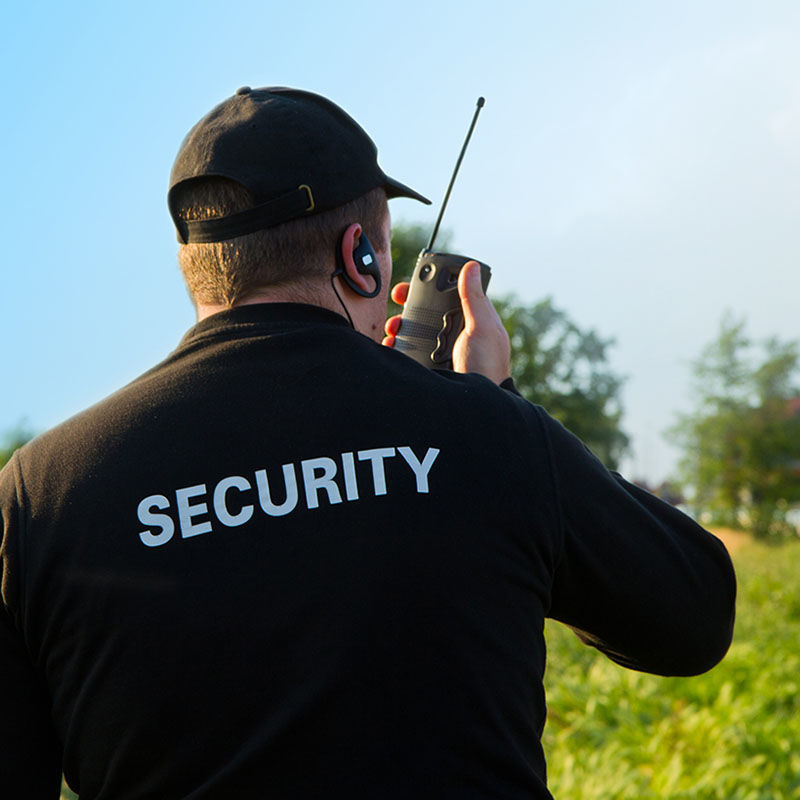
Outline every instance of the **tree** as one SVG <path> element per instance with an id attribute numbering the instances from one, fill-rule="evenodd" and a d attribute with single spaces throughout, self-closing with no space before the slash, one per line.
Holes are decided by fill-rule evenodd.
<path id="1" fill-rule="evenodd" d="M 690 494 L 695 511 L 703 514 L 714 524 L 749 528 L 757 537 L 780 536 L 796 531 L 788 522 L 787 514 L 800 503 L 800 479 L 797 460 L 800 454 L 800 390 L 797 383 L 800 358 L 797 342 L 782 342 L 774 337 L 760 343 L 753 342 L 746 334 L 744 321 L 726 315 L 722 320 L 718 337 L 704 348 L 693 367 L 696 401 L 693 412 L 680 416 L 672 431 L 685 452 L 680 464 L 680 481 Z"/>
<path id="2" fill-rule="evenodd" d="M 518 389 L 526 398 L 545 407 L 548 411 L 583 440 L 607 466 L 615 469 L 629 445 L 629 439 L 620 427 L 622 411 L 619 396 L 623 380 L 611 371 L 607 362 L 607 351 L 612 341 L 603 339 L 593 330 L 583 331 L 547 298 L 532 306 L 526 306 L 512 296 L 493 300 L 511 339 L 512 355 L 512 374 Z M 426 245 L 427 229 L 417 225 L 397 225 L 392 229 L 393 282 L 410 277 L 418 252 Z M 448 245 L 449 233 L 439 238 L 443 249 Z M 388 313 L 399 313 L 399 307 L 392 305 Z"/>
<path id="3" fill-rule="evenodd" d="M 556 308 L 551 298 L 547 298 L 532 306 L 522 305 L 514 296 L 493 300 L 511 340 L 512 351 L 511 358 L 512 373 L 518 390 L 528 399 L 542 406 L 587 444 L 603 463 L 614 470 L 629 447 L 629 439 L 620 427 L 622 412 L 620 397 L 623 379 L 612 372 L 607 363 L 607 351 L 613 341 L 601 338 L 594 330 L 582 331 L 563 311 Z"/>
<path id="4" fill-rule="evenodd" d="M 19 448 L 33 437 L 32 433 L 21 424 L 4 435 L 3 445 L 0 445 L 0 469 L 9 461 L 15 450 Z"/>

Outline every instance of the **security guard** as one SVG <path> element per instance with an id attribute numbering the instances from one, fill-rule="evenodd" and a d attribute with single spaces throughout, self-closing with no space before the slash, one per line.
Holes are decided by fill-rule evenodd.
<path id="1" fill-rule="evenodd" d="M 211 111 L 188 133 L 173 168 L 168 204 L 180 239 L 179 261 L 199 317 L 172 355 L 125 388 L 20 449 L 0 475 L 3 580 L 0 619 L 0 789 L 8 797 L 57 798 L 61 771 L 82 800 L 136 798 L 548 798 L 540 737 L 545 719 L 543 622 L 549 616 L 572 626 L 582 639 L 626 667 L 668 675 L 696 674 L 712 667 L 729 648 L 736 580 L 722 544 L 678 511 L 606 470 L 572 434 L 512 390 L 507 336 L 483 291 L 475 262 L 462 269 L 459 285 L 467 325 L 454 350 L 455 372 L 430 371 L 391 348 L 400 320 L 383 320 L 391 269 L 387 197 L 425 198 L 381 171 L 371 139 L 344 111 L 320 96 L 292 89 L 244 89 Z"/>

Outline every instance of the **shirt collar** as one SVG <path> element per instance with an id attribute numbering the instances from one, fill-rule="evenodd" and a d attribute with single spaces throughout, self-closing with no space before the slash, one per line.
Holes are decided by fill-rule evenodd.
<path id="1" fill-rule="evenodd" d="M 188 330 L 180 342 L 180 347 L 192 344 L 197 341 L 212 336 L 261 331 L 265 333 L 284 331 L 294 328 L 312 325 L 332 325 L 350 327 L 346 319 L 336 312 L 319 306 L 297 303 L 259 303 L 237 306 L 206 317 Z"/>

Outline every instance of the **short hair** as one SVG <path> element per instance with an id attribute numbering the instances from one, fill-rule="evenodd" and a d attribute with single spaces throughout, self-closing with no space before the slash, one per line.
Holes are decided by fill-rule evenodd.
<path id="1" fill-rule="evenodd" d="M 385 250 L 389 244 L 383 228 L 388 211 L 385 189 L 379 187 L 339 207 L 221 242 L 180 244 L 178 261 L 189 291 L 196 303 L 231 306 L 263 287 L 317 284 L 319 277 L 329 275 L 339 238 L 348 224 L 358 221 L 376 250 Z M 177 214 L 186 221 L 221 217 L 253 207 L 255 203 L 251 193 L 238 182 L 223 177 L 206 177 L 175 188 Z"/>

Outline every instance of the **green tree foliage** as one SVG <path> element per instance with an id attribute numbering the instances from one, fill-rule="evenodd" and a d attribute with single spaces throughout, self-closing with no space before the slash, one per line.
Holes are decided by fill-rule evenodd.
<path id="1" fill-rule="evenodd" d="M 707 346 L 693 366 L 697 404 L 692 412 L 681 416 L 673 431 L 684 450 L 680 479 L 689 492 L 697 513 L 705 513 L 711 523 L 748 528 L 758 537 L 785 535 L 795 531 L 787 520 L 787 514 L 800 503 L 800 389 L 798 385 L 800 358 L 797 342 L 784 342 L 771 338 L 762 343 L 753 343 L 746 334 L 744 321 L 728 316 L 723 319 L 717 339 Z"/>
<path id="2" fill-rule="evenodd" d="M 518 389 L 526 398 L 542 406 L 583 440 L 608 467 L 616 468 L 630 441 L 620 427 L 622 411 L 619 396 L 623 380 L 611 371 L 607 362 L 607 352 L 612 341 L 603 339 L 594 331 L 583 331 L 548 299 L 527 307 L 513 296 L 493 300 L 512 341 L 512 374 Z M 427 242 L 428 230 L 419 225 L 396 225 L 392 233 L 393 282 L 408 279 L 419 252 Z M 449 234 L 440 234 L 437 245 L 443 249 L 448 246 Z M 391 303 L 389 314 L 399 313 L 400 308 Z"/>
<path id="3" fill-rule="evenodd" d="M 18 426 L 6 434 L 0 447 L 0 469 L 9 461 L 15 450 L 20 447 L 33 437 L 33 434 L 22 425 Z"/>
<path id="4" fill-rule="evenodd" d="M 620 427 L 622 411 L 619 395 L 624 380 L 612 372 L 607 363 L 607 351 L 613 341 L 601 338 L 594 330 L 583 331 L 547 298 L 532 306 L 524 306 L 514 296 L 493 301 L 511 338 L 512 354 L 512 373 L 518 390 L 528 399 L 542 406 L 585 442 L 607 467 L 616 468 L 629 445 L 629 439 Z"/>

